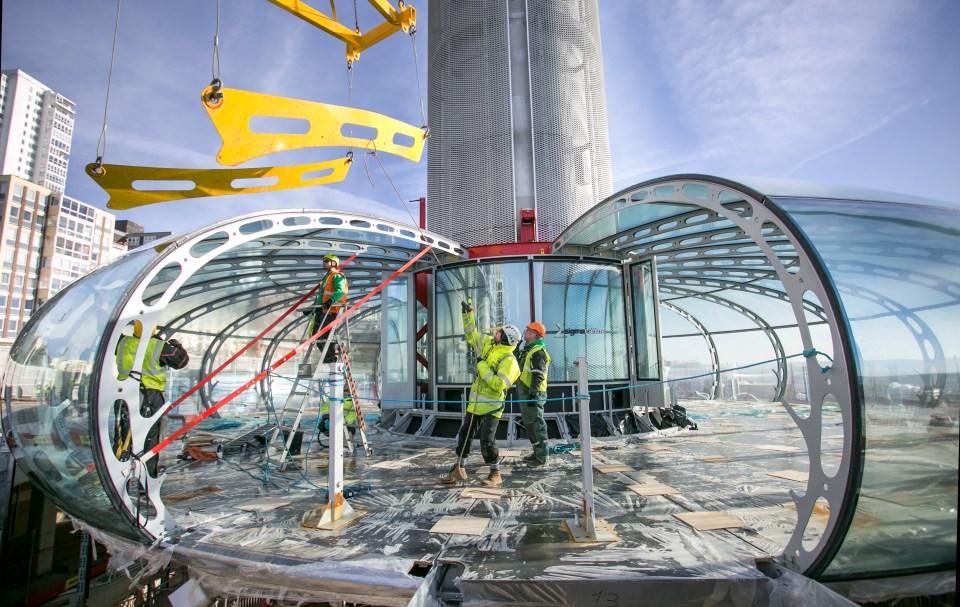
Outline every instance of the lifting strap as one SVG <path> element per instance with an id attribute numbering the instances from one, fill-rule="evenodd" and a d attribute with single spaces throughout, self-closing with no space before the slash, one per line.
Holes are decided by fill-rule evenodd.
<path id="1" fill-rule="evenodd" d="M 178 406 L 227 367 L 249 349 L 309 298 L 317 292 L 324 282 L 320 281 L 309 291 L 249 342 L 223 363 L 177 399 L 164 408 L 162 415 L 166 415 L 170 411 Z M 356 258 L 358 254 L 354 254 L 338 266 L 343 268 Z"/>
<path id="2" fill-rule="evenodd" d="M 223 399 L 199 415 L 153 447 L 136 455 L 135 459 L 142 463 L 146 463 L 164 449 L 239 395 L 271 373 L 308 347 L 315 341 L 335 328 L 339 323 L 344 321 L 347 317 L 420 259 L 431 250 L 433 245 L 426 245 L 423 249 L 409 260 L 369 293 L 355 303 L 343 313 L 339 314 L 335 320 L 319 330 L 309 339 L 305 341 L 276 361 L 268 368 L 237 388 Z M 187 395 L 195 391 L 200 386 L 198 384 L 165 410 L 180 404 Z M 210 380 L 208 376 L 204 381 Z"/>

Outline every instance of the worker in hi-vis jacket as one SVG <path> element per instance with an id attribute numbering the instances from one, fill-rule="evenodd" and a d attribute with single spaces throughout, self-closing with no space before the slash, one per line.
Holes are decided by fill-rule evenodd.
<path id="1" fill-rule="evenodd" d="M 526 434 L 531 443 L 533 451 L 522 459 L 532 466 L 544 466 L 548 459 L 547 428 L 544 417 L 544 409 L 547 393 L 547 379 L 550 357 L 544 345 L 546 329 L 541 322 L 532 322 L 526 326 L 524 334 L 525 345 L 519 356 L 519 362 L 521 373 L 517 386 L 517 397 Z"/>
<path id="2" fill-rule="evenodd" d="M 469 454 L 474 434 L 479 431 L 481 450 L 484 462 L 490 466 L 489 476 L 480 483 L 489 486 L 496 486 L 502 482 L 499 466 L 499 454 L 496 442 L 496 431 L 503 411 L 506 392 L 516 381 L 520 375 L 520 369 L 514 351 L 521 339 L 520 329 L 510 324 L 497 330 L 494 335 L 481 336 L 477 328 L 474 310 L 469 303 L 462 302 L 462 314 L 465 336 L 469 345 L 478 355 L 476 362 L 476 378 L 471 386 L 466 418 L 459 429 L 456 453 L 458 459 L 447 475 L 440 480 L 444 484 L 454 484 L 467 478 L 464 463 Z"/>
<path id="3" fill-rule="evenodd" d="M 314 303 L 314 310 L 309 331 L 311 336 L 324 327 L 333 323 L 344 306 L 347 298 L 348 286 L 347 279 L 339 270 L 340 259 L 332 253 L 324 256 L 323 261 L 323 268 L 328 272 L 322 280 L 323 290 L 318 294 Z M 336 362 L 336 349 L 331 330 L 323 338 L 316 340 L 316 347 L 322 351 L 326 348 L 326 354 L 321 363 L 331 363 Z"/>

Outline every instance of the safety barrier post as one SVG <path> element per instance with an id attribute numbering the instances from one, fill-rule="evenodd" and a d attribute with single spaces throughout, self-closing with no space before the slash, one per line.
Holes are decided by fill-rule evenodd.
<path id="1" fill-rule="evenodd" d="M 579 357 L 575 361 L 578 371 L 578 382 L 576 398 L 579 409 L 580 437 L 583 484 L 583 507 L 582 516 L 564 520 L 565 524 L 575 542 L 613 542 L 619 540 L 604 521 L 595 518 L 590 414 L 590 403 L 587 368 L 587 361 L 585 357 Z"/>

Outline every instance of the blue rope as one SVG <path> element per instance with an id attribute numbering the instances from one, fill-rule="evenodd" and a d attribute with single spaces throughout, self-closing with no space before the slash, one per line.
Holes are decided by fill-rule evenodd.
<path id="1" fill-rule="evenodd" d="M 761 365 L 803 356 L 808 358 L 823 355 L 833 363 L 833 360 L 829 355 L 812 348 L 801 353 L 776 358 L 712 372 L 649 383 L 616 387 L 589 391 L 589 394 L 598 394 L 636 388 L 644 388 L 711 376 L 745 369 Z M 464 400 L 427 400 L 393 399 L 378 398 L 377 400 L 382 403 L 450 404 L 463 404 Z M 580 393 L 569 397 L 558 397 L 546 399 L 542 402 L 553 402 L 571 400 L 584 397 Z M 529 399 L 525 400 L 512 400 L 511 403 L 532 403 L 541 402 L 540 399 Z M 831 367 L 821 367 L 821 373 L 827 373 Z"/>

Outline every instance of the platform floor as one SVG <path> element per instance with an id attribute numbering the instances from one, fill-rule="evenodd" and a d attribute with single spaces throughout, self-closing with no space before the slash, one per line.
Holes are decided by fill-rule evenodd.
<path id="1" fill-rule="evenodd" d="M 520 458 L 530 451 L 525 439 L 501 447 L 503 480 L 501 495 L 477 495 L 486 472 L 476 447 L 468 462 L 469 481 L 450 488 L 438 482 L 455 461 L 453 442 L 370 431 L 373 457 L 361 453 L 345 458 L 344 473 L 350 504 L 362 517 L 332 532 L 302 528 L 303 513 L 326 502 L 327 452 L 314 444 L 308 457 L 300 459 L 305 470 L 265 470 L 255 455 L 177 465 L 170 460 L 161 495 L 179 525 L 173 555 L 207 574 L 207 584 L 230 586 L 224 589 L 243 595 L 286 588 L 291 596 L 332 597 L 374 604 L 407 605 L 434 564 L 455 563 L 464 566 L 457 586 L 466 600 L 547 604 L 604 603 L 637 591 L 636 581 L 699 582 L 706 596 L 761 592 L 768 581 L 755 564 L 779 555 L 796 526 L 796 513 L 789 491 L 803 492 L 809 460 L 801 434 L 778 404 L 707 402 L 686 403 L 699 428 L 594 440 L 593 454 L 596 516 L 617 536 L 615 542 L 577 543 L 564 522 L 582 513 L 582 460 L 578 451 L 552 454 L 547 467 L 528 467 Z M 828 414 L 822 446 L 827 458 L 839 457 L 842 435 L 839 414 L 833 422 Z M 731 517 L 724 528 L 703 530 L 681 519 L 689 513 L 716 513 Z M 237 566 L 249 570 L 249 588 L 237 587 Z M 453 523 L 460 534 L 431 531 L 440 521 Z M 660 489 L 676 493 L 642 495 Z M 471 517 L 466 522 L 443 517 Z M 807 540 L 817 542 L 815 530 Z"/>

